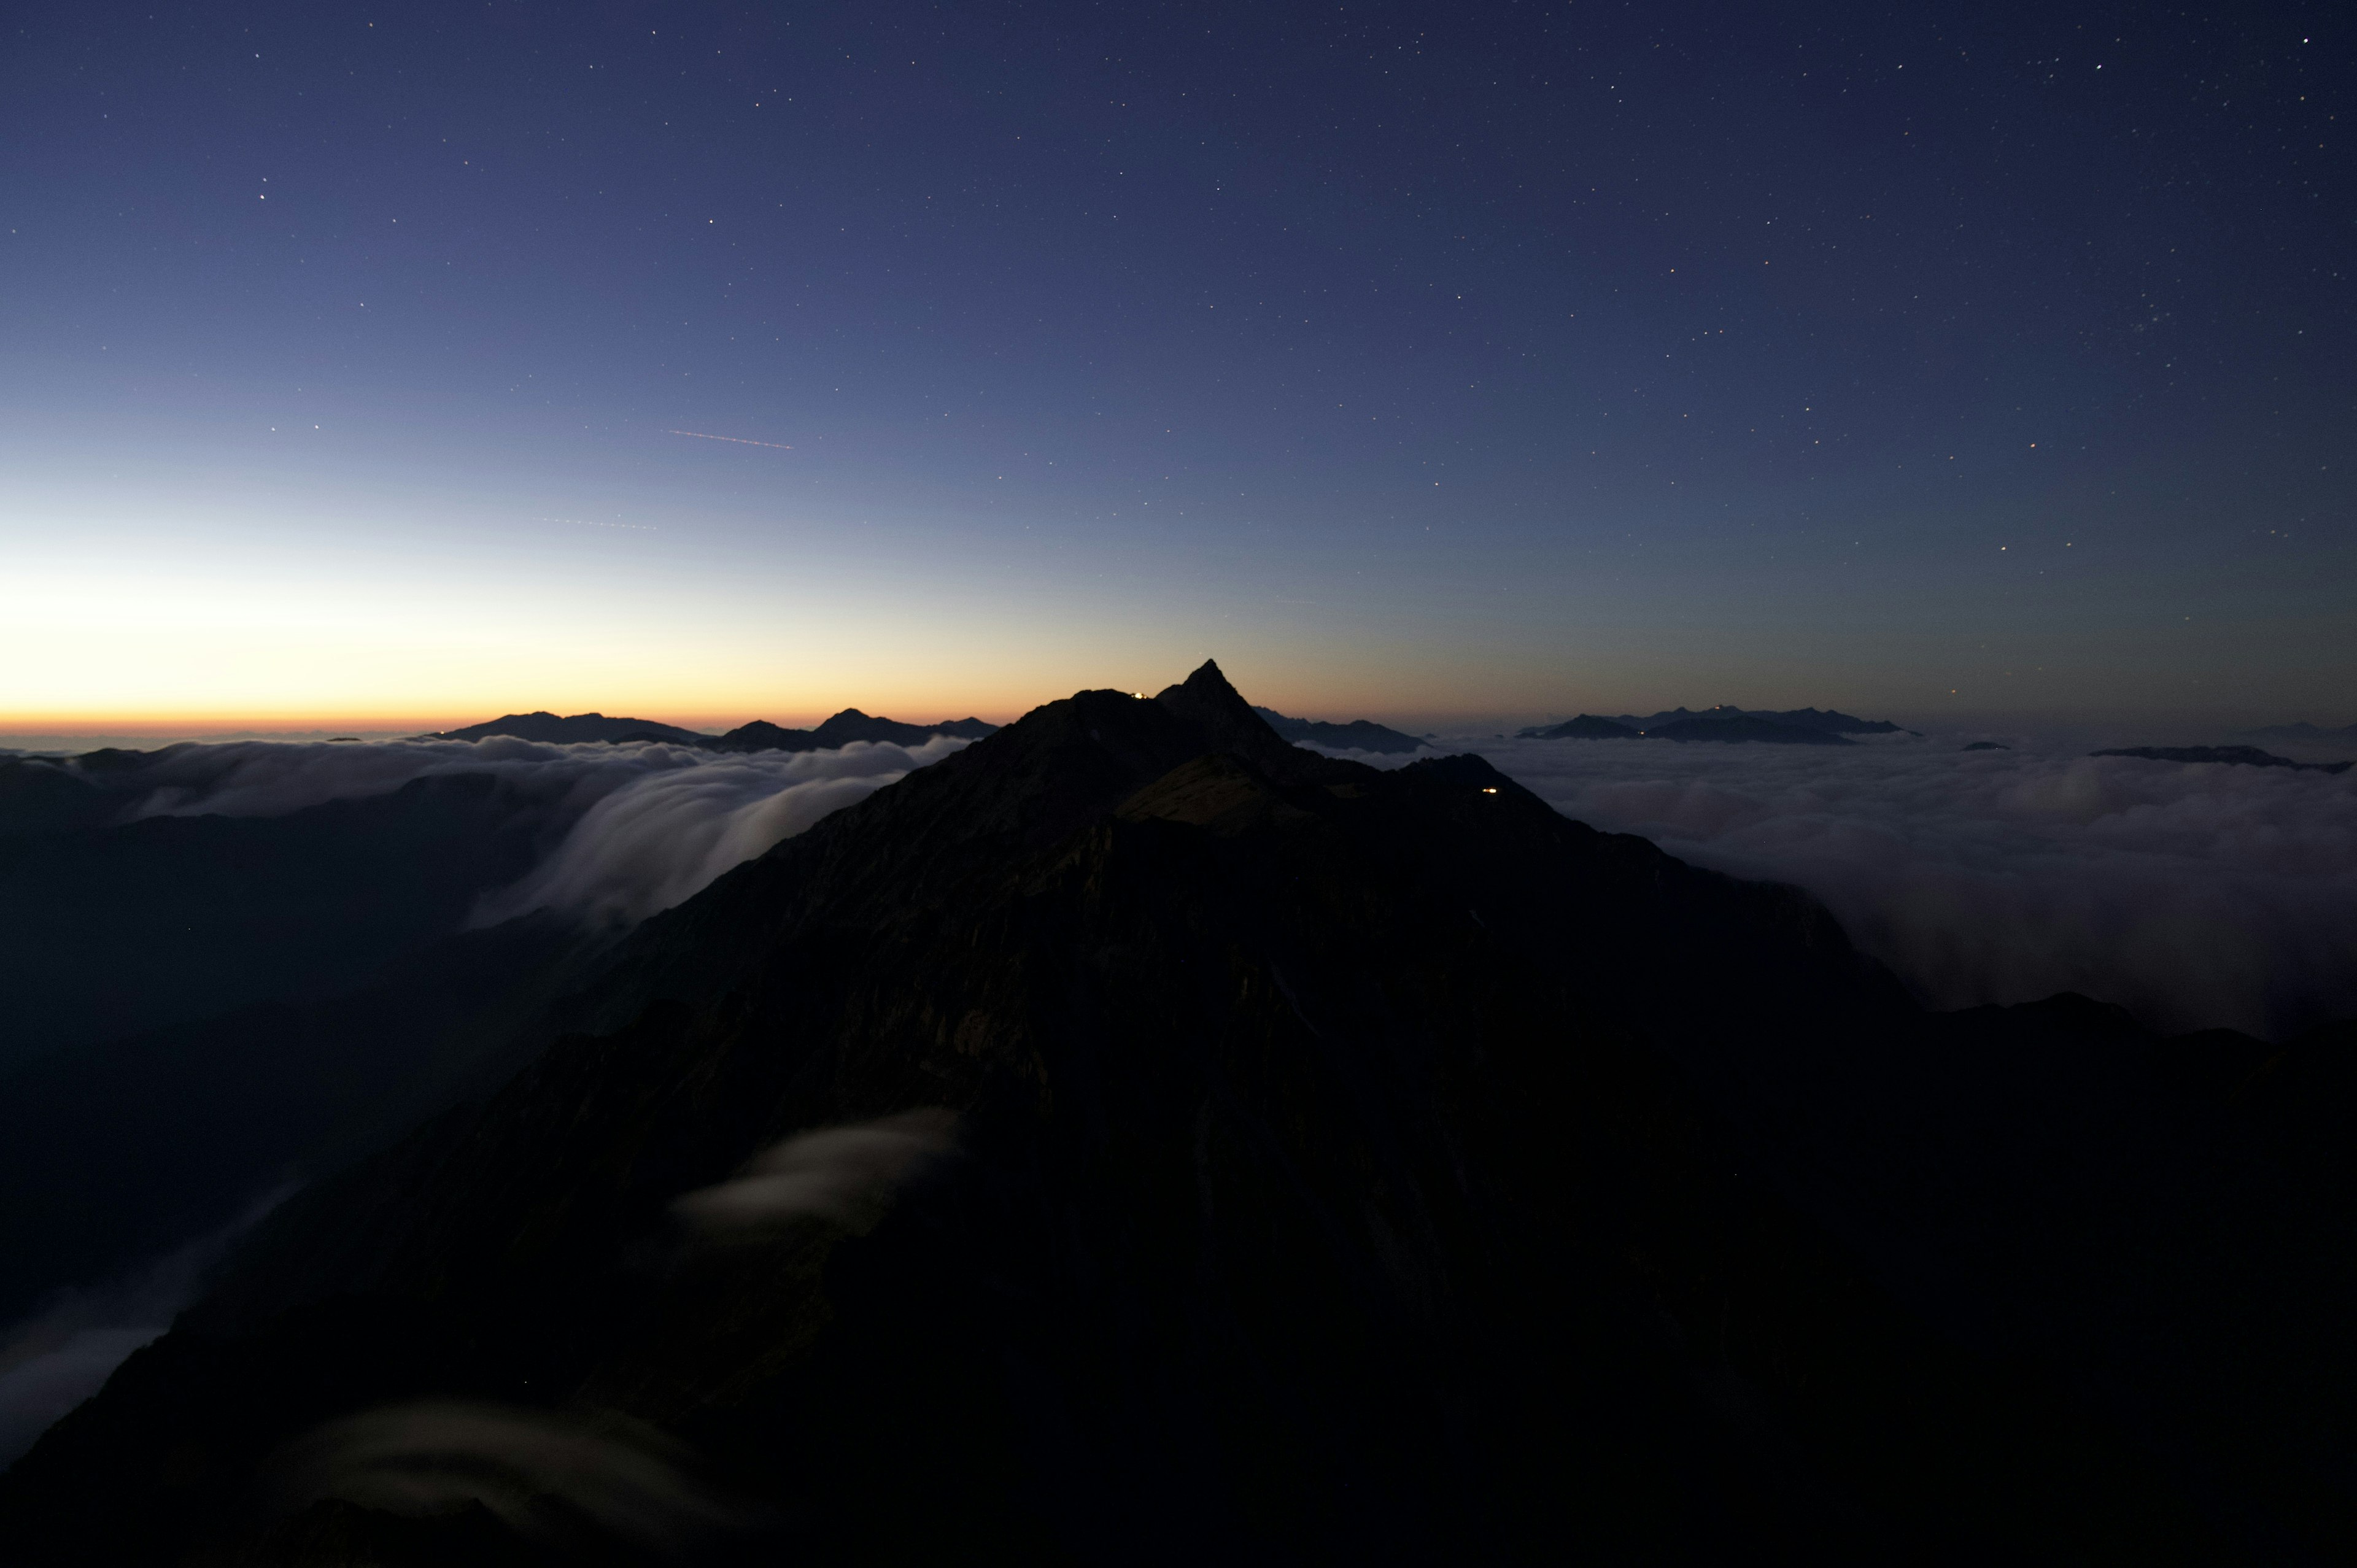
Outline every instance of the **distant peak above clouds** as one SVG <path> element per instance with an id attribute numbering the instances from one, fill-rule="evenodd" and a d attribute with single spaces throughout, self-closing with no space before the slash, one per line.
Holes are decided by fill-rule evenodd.
<path id="1" fill-rule="evenodd" d="M 1532 726 L 1518 732 L 1517 739 L 1587 739 L 1658 738 L 1683 742 L 1702 741 L 1846 746 L 1853 735 L 1911 733 L 1889 721 L 1867 721 L 1833 710 L 1746 711 L 1728 703 L 1695 713 L 1682 706 L 1643 717 L 1625 714 L 1610 719 L 1587 714 L 1554 725 Z"/>
<path id="2" fill-rule="evenodd" d="M 655 722 L 624 717 L 610 718 L 595 712 L 562 716 L 544 710 L 526 714 L 511 714 L 484 723 L 436 734 L 430 738 L 473 741 L 501 736 L 545 744 L 619 743 L 651 741 L 705 746 L 715 738 L 710 735 Z"/>

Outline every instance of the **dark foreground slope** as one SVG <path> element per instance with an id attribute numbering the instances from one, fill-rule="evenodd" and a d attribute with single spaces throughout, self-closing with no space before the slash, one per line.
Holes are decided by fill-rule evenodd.
<path id="1" fill-rule="evenodd" d="M 0 1324 L 14 1321 L 55 1291 L 96 1288 L 185 1241 L 226 1225 L 266 1191 L 337 1169 L 400 1139 L 425 1115 L 498 1084 L 545 1041 L 534 1024 L 549 999 L 596 964 L 602 937 L 542 915 L 446 938 L 395 963 L 359 991 L 323 1001 L 264 1002 L 100 1045 L 54 1053 L 0 1075 Z"/>
<path id="2" fill-rule="evenodd" d="M 2236 1037 L 2155 1044 L 2090 1004 L 1927 1019 L 1797 894 L 1693 871 L 1639 840 L 1584 829 L 1470 757 L 1379 772 L 1286 747 L 1209 668 L 1151 703 L 1102 691 L 1055 703 L 823 822 L 644 927 L 576 1013 L 583 1026 L 491 1099 L 282 1210 L 212 1294 L 0 1480 L 0 1560 L 27 1563 L 534 1561 L 479 1509 L 419 1520 L 332 1501 L 273 1511 L 270 1455 L 324 1420 L 432 1395 L 654 1427 L 701 1453 L 707 1484 L 750 1505 L 709 1555 L 803 1562 L 2330 1562 L 2347 1545 L 2347 1274 L 2339 1120 L 2309 1091 L 2251 1112 L 2253 1076 L 2347 1089 L 2324 1046 L 2292 1069 Z M 924 1174 L 873 1230 L 811 1221 L 763 1246 L 690 1247 L 669 1207 L 789 1133 L 932 1105 L 960 1112 L 963 1155 Z"/>
<path id="3" fill-rule="evenodd" d="M 95 788 L 50 764 L 16 763 L 0 776 L 55 782 L 71 811 L 0 820 L 0 1071 L 49 1053 L 192 1021 L 254 1004 L 314 1002 L 358 988 L 386 966 L 455 931 L 484 892 L 515 881 L 545 855 L 572 817 L 559 788 L 480 773 L 419 778 L 382 795 L 323 802 L 276 817 L 167 816 L 115 821 L 135 797 Z"/>

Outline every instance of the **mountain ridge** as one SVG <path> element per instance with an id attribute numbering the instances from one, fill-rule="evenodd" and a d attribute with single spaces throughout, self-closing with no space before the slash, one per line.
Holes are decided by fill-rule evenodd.
<path id="1" fill-rule="evenodd" d="M 1077 693 L 826 819 L 627 937 L 561 1039 L 498 1092 L 267 1221 L 210 1296 L 0 1480 L 0 1560 L 172 1562 L 199 1551 L 296 1564 L 460 1528 L 323 1503 L 274 1525 L 237 1502 L 274 1446 L 353 1408 L 427 1395 L 619 1411 L 696 1445 L 727 1485 L 774 1503 L 809 1556 L 919 1561 L 975 1545 L 1035 1561 L 1534 1561 L 1559 1554 L 1566 1508 L 1604 1559 L 1994 1562 L 2093 1541 L 2129 1561 L 2219 1561 L 2287 1540 L 2322 1562 L 2357 1535 L 2306 1456 L 2333 1452 L 2348 1381 L 2327 1357 L 2353 1292 L 2333 1259 L 2287 1239 L 2333 1233 L 2345 1111 L 2301 1091 L 2306 1131 L 2235 1130 L 2256 1103 L 2202 1086 L 2250 1079 L 2256 1042 L 2156 1043 L 2092 1003 L 1928 1016 L 1804 895 L 1688 867 L 1648 843 L 1570 822 L 1476 757 L 1426 759 L 1387 772 L 1287 747 L 1209 665 L 1154 699 Z M 819 1227 L 750 1251 L 681 1252 L 666 1208 L 787 1134 L 931 1106 L 962 1115 L 961 1150 L 867 1235 Z M 2322 1044 L 2283 1054 L 2311 1088 L 2346 1061 Z M 2255 1150 L 2324 1151 L 2296 1192 Z"/>
<path id="2" fill-rule="evenodd" d="M 631 718 L 610 718 L 597 713 L 561 716 L 544 711 L 511 714 L 422 738 L 472 741 L 504 736 L 548 744 L 658 742 L 727 751 L 833 749 L 855 742 L 919 745 L 937 735 L 976 740 L 997 727 L 974 717 L 943 721 L 931 725 L 910 725 L 847 707 L 810 730 L 792 729 L 758 719 L 719 735 Z"/>

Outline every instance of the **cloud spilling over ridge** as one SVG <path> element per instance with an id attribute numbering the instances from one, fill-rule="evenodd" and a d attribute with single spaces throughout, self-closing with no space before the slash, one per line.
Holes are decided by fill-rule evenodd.
<path id="1" fill-rule="evenodd" d="M 611 790 L 588 807 L 551 857 L 518 885 L 486 897 L 472 923 L 487 926 L 544 907 L 594 918 L 634 921 L 690 897 L 726 871 L 811 826 L 821 818 L 970 743 L 938 736 L 917 747 L 858 742 L 832 752 L 766 753 L 716 758 L 699 752 L 695 765 L 648 772 Z"/>
<path id="2" fill-rule="evenodd" d="M 633 921 L 688 898 L 725 871 L 804 830 L 823 816 L 972 742 L 939 735 L 919 746 L 856 742 L 835 750 L 730 754 L 665 743 L 548 744 L 501 736 L 473 742 L 422 738 L 360 744 L 256 742 L 182 745 L 157 753 L 133 767 L 91 770 L 86 776 L 123 798 L 113 821 L 211 814 L 242 817 L 277 817 L 330 801 L 386 795 L 419 779 L 490 775 L 538 800 L 555 850 L 518 884 L 486 897 L 469 924 L 481 927 L 544 908 L 592 919 Z"/>
<path id="3" fill-rule="evenodd" d="M 392 792 L 418 779 L 461 774 L 495 776 L 549 793 L 553 801 L 579 811 L 612 789 L 653 774 L 697 767 L 714 755 L 696 748 L 660 743 L 554 745 L 494 736 L 479 742 L 414 739 L 351 744 L 274 742 L 193 743 L 167 748 L 122 775 L 96 774 L 94 779 L 126 795 L 125 819 L 174 815 L 279 816 L 336 800 L 361 799 Z"/>
<path id="4" fill-rule="evenodd" d="M 2007 751 L 1960 754 L 1953 740 L 1896 740 L 1842 749 L 1681 746 L 1646 741 L 1478 741 L 1466 744 L 1570 816 L 1604 830 L 1641 833 L 1686 861 L 1738 875 L 1795 883 L 1824 901 L 1861 948 L 1889 965 L 1934 1007 L 2021 1003 L 2069 989 L 2126 1006 L 2153 1026 L 2174 1030 L 2225 1026 L 2276 1038 L 2325 1018 L 2357 1015 L 2357 779 L 2276 769 Z"/>

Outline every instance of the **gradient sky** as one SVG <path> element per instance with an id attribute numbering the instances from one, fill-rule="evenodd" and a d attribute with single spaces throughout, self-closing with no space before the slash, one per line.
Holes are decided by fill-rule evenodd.
<path id="1" fill-rule="evenodd" d="M 1084 684 L 1152 688 L 1214 653 L 1254 698 L 1318 716 L 1406 719 L 1819 703 L 1921 723 L 1988 713 L 2357 719 L 2357 334 L 2352 331 L 2351 48 L 2338 7 L 1565 5 L 410 5 L 16 7 L 0 71 L 0 731 L 171 722 L 457 721 L 534 706 L 706 722 L 808 719 L 850 703 L 910 718 L 1013 713 Z"/>

